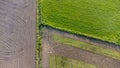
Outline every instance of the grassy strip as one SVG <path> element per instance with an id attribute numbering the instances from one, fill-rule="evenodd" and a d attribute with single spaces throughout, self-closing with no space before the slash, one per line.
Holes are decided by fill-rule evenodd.
<path id="1" fill-rule="evenodd" d="M 37 43 L 36 48 L 36 68 L 42 68 L 42 66 L 41 62 L 42 58 L 41 59 L 42 55 L 41 53 L 43 52 L 41 52 L 42 48 L 41 43 L 41 32 L 39 27 L 41 23 L 41 9 L 40 4 L 41 0 L 38 0 L 36 1 L 37 5 L 37 16 L 36 14 L 37 18 L 37 23 L 36 27 L 37 25 L 36 30 L 36 35 L 37 33 L 36 38 L 37 38 L 36 45 Z"/>
<path id="2" fill-rule="evenodd" d="M 79 61 L 68 58 L 61 56 L 55 55 L 51 55 L 50 58 L 50 68 L 87 68 L 85 67 L 90 68 L 97 68 L 97 67 L 91 64 L 86 63 Z"/>
<path id="3" fill-rule="evenodd" d="M 58 35 L 53 35 L 55 41 L 59 43 L 66 44 L 64 45 L 69 45 L 85 50 L 90 51 L 94 53 L 106 56 L 116 59 L 120 60 L 120 52 L 118 52 L 118 51 L 106 48 L 104 48 L 90 44 L 76 40 L 70 38 L 66 38 L 62 36 Z"/>
<path id="4" fill-rule="evenodd" d="M 107 41 L 112 42 L 119 44 L 120 44 L 120 16 L 119 12 L 120 10 L 119 6 L 120 2 L 119 0 L 51 0 L 43 0 L 41 1 L 42 9 L 42 15 L 44 19 L 43 18 L 44 23 L 43 24 L 49 25 L 56 28 L 61 29 L 72 32 L 77 34 L 81 34 L 92 37 Z"/>

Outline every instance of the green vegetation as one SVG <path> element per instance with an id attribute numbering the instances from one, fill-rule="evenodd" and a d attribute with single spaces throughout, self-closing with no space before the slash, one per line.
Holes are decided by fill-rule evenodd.
<path id="1" fill-rule="evenodd" d="M 91 64 L 89 64 L 79 61 L 68 58 L 62 56 L 52 55 L 50 57 L 50 68 L 87 68 L 85 67 L 90 68 L 97 68 L 97 67 Z"/>
<path id="2" fill-rule="evenodd" d="M 120 6 L 120 0 L 41 0 L 42 15 L 43 21 L 41 22 L 45 25 L 48 25 L 53 27 L 59 29 L 72 32 L 73 33 L 80 34 L 96 38 L 107 41 L 112 42 L 118 44 L 120 44 L 120 9 L 119 4 Z"/>
<path id="3" fill-rule="evenodd" d="M 59 35 L 53 35 L 54 40 L 59 43 L 67 45 L 70 45 L 78 48 L 92 52 L 98 54 L 102 55 L 116 59 L 120 60 L 120 52 L 119 52 L 115 50 L 110 49 L 97 46 L 83 42 L 76 40 L 75 40 L 71 38 L 67 38 Z"/>
<path id="4" fill-rule="evenodd" d="M 40 2 L 40 0 L 37 0 L 37 19 L 36 32 L 36 39 L 37 37 L 36 46 L 36 68 L 42 68 L 42 64 L 41 63 L 42 57 L 41 59 L 42 55 L 40 54 L 42 53 L 41 49 L 42 51 L 41 40 L 41 35 L 39 27 L 41 23 L 41 16 L 40 18 L 41 13 Z"/>
<path id="5" fill-rule="evenodd" d="M 95 38 L 111 42 L 115 43 L 120 45 L 120 9 L 119 4 L 120 6 L 120 0 L 38 0 L 37 3 L 38 1 L 37 22 L 39 23 L 37 26 L 41 25 L 42 22 L 42 25 L 47 25 L 57 29 L 61 29 L 62 30 L 71 32 L 75 34 L 79 34 Z M 59 36 L 54 36 L 55 40 L 60 43 L 73 46 L 85 50 L 93 52 L 97 54 L 99 54 L 110 57 L 120 60 L 120 53 L 115 50 L 104 48 L 86 43 L 76 40 L 70 38 L 66 38 Z M 78 63 L 78 67 L 80 67 L 82 65 L 84 66 L 80 68 L 85 68 L 89 66 L 89 68 L 96 68 L 96 67 L 85 63 L 76 61 L 77 60 L 72 60 L 68 58 L 57 56 L 52 56 L 50 59 L 50 67 L 53 68 L 71 68 L 69 67 L 71 63 L 67 62 L 66 61 L 68 61 L 72 62 L 72 64 L 73 68 L 77 68 L 75 64 L 76 63 Z M 37 68 L 41 67 L 40 63 L 41 61 L 41 40 L 40 40 L 41 38 L 39 34 L 39 28 L 37 28 L 37 48 L 36 53 L 37 51 L 36 57 L 37 55 L 37 60 L 36 65 L 37 63 Z M 55 58 L 55 63 L 53 63 L 52 58 Z M 66 60 L 65 62 L 63 62 L 63 59 Z M 57 67 L 53 67 L 54 64 Z M 42 14 L 42 18 L 41 16 Z"/>

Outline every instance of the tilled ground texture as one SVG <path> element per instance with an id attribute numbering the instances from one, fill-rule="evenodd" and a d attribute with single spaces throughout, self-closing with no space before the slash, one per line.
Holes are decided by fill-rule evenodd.
<path id="1" fill-rule="evenodd" d="M 34 0 L 0 0 L 0 68 L 35 68 L 35 55 L 36 35 L 36 5 L 36 1 Z"/>
<path id="2" fill-rule="evenodd" d="M 80 41 L 87 43 L 95 45 L 93 46 L 98 46 L 104 48 L 115 50 L 118 52 L 120 52 L 120 47 L 118 45 L 111 43 L 100 40 L 87 37 L 80 35 L 82 36 L 75 35 L 62 31 L 54 29 L 50 27 L 46 27 L 46 25 L 43 29 L 42 40 L 42 44 L 43 50 L 42 48 L 43 55 L 42 53 L 43 59 L 42 57 L 43 68 L 49 68 L 49 58 L 50 54 L 55 55 L 59 55 L 67 57 L 73 59 L 81 61 L 87 63 L 97 66 L 99 68 L 120 68 L 120 60 L 115 59 L 104 55 L 98 54 L 85 50 L 71 46 L 70 46 L 56 42 L 56 41 L 53 37 L 54 35 L 58 35 L 68 38 L 70 38 Z"/>

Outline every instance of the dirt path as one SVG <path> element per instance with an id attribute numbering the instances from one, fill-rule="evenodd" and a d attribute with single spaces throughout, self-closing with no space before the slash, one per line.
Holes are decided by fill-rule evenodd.
<path id="1" fill-rule="evenodd" d="M 36 32 L 36 5 L 35 0 L 0 0 L 0 68 L 35 68 L 35 54 Z"/>
<path id="2" fill-rule="evenodd" d="M 97 46 L 99 46 L 112 49 L 119 51 L 120 51 L 120 47 L 115 44 L 106 42 L 104 41 L 99 40 L 91 38 L 90 38 L 83 36 L 79 36 L 75 35 L 62 31 L 56 30 L 50 27 L 44 27 L 44 31 L 43 29 L 44 33 L 43 34 L 48 38 L 46 38 L 47 40 L 42 42 L 45 43 L 47 41 L 47 44 L 49 44 L 45 46 L 49 49 L 46 49 L 46 52 L 49 54 L 55 54 L 64 56 L 74 59 L 82 61 L 88 63 L 98 66 L 100 68 L 119 68 L 120 66 L 120 60 L 117 60 L 112 58 L 97 54 L 93 53 L 88 51 L 82 50 L 81 49 L 70 46 L 60 44 L 55 42 L 55 41 L 52 37 L 52 35 L 57 34 L 62 36 L 71 38 L 81 41 L 88 43 L 93 44 Z M 44 55 L 46 54 L 44 51 Z M 44 68 L 48 68 L 50 67 L 46 67 Z"/>

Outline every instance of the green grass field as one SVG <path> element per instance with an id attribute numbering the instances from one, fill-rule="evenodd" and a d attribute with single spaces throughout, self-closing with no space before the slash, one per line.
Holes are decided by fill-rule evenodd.
<path id="1" fill-rule="evenodd" d="M 119 52 L 115 50 L 110 49 L 97 46 L 83 42 L 69 38 L 64 37 L 59 35 L 53 35 L 54 40 L 58 43 L 59 43 L 72 46 L 75 47 L 85 50 L 98 54 L 102 55 L 116 59 L 120 60 L 120 52 Z"/>
<path id="2" fill-rule="evenodd" d="M 41 0 L 42 16 L 42 24 L 51 26 L 55 28 L 63 30 L 72 32 L 73 33 L 85 35 L 91 37 L 96 38 L 107 41 L 112 42 L 118 44 L 120 44 L 120 0 Z"/>
<path id="3" fill-rule="evenodd" d="M 56 55 L 52 55 L 48 58 L 50 58 L 50 68 L 87 68 L 85 67 L 90 68 L 97 68 L 97 67 L 91 64 L 86 63 L 79 61 L 68 58 L 61 56 Z"/>

